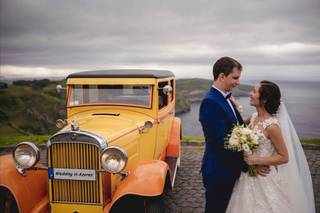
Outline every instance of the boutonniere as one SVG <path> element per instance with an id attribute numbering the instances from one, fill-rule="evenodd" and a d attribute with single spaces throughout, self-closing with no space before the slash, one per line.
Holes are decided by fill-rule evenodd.
<path id="1" fill-rule="evenodd" d="M 231 100 L 236 107 L 239 112 L 242 113 L 244 110 L 243 106 L 237 102 L 235 98 L 232 96 L 230 98 L 230 102 Z"/>

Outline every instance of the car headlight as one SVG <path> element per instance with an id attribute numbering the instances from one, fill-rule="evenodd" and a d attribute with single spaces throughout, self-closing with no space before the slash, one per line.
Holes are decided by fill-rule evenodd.
<path id="1" fill-rule="evenodd" d="M 13 157 L 15 161 L 21 168 L 25 169 L 33 167 L 39 160 L 40 156 L 40 152 L 36 145 L 30 142 L 22 142 L 17 145 L 13 151 Z"/>
<path id="2" fill-rule="evenodd" d="M 122 171 L 125 167 L 127 163 L 128 157 L 126 152 L 122 149 L 118 147 L 112 146 L 111 147 L 107 147 L 102 153 L 101 158 L 102 167 L 108 172 L 113 173 L 118 173 Z"/>

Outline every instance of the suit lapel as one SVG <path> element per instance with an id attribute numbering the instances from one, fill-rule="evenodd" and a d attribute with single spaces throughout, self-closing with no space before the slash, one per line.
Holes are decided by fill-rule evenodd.
<path id="1" fill-rule="evenodd" d="M 238 121 L 240 125 L 243 124 L 244 124 L 244 122 L 241 115 L 238 110 L 237 108 L 232 101 L 230 101 L 235 111 L 237 118 Z"/>
<path id="2" fill-rule="evenodd" d="M 237 123 L 237 119 L 234 114 L 230 106 L 225 98 L 219 91 L 212 87 L 211 88 L 210 92 L 217 98 L 218 102 L 217 102 L 226 113 L 229 119 L 233 123 Z"/>

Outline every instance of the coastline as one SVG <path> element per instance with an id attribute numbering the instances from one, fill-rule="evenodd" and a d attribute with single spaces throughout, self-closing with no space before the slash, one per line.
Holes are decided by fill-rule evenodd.
<path id="1" fill-rule="evenodd" d="M 180 88 L 180 92 L 177 96 L 176 107 L 176 115 L 182 115 L 182 114 L 190 111 L 190 105 L 193 103 L 200 103 L 209 90 L 207 89 L 201 89 L 193 90 L 189 88 L 189 90 Z M 233 88 L 232 95 L 237 98 L 240 97 L 249 97 L 249 93 L 253 87 L 254 86 L 242 84 L 244 85 L 240 85 L 234 89 Z"/>

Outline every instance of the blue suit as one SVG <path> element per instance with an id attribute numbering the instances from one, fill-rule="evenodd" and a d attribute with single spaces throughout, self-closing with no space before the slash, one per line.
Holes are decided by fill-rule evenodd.
<path id="1" fill-rule="evenodd" d="M 225 139 L 233 127 L 238 122 L 243 125 L 243 121 L 241 116 L 234 106 L 235 114 L 233 112 L 225 97 L 217 90 L 212 87 L 202 102 L 200 107 L 199 120 L 202 126 L 205 138 L 205 150 L 203 158 L 201 170 L 203 178 L 204 187 L 206 188 L 206 212 L 224 212 L 228 204 L 235 182 L 239 177 L 242 170 L 247 171 L 247 165 L 243 160 L 242 153 L 235 152 L 225 149 L 224 146 Z"/>

